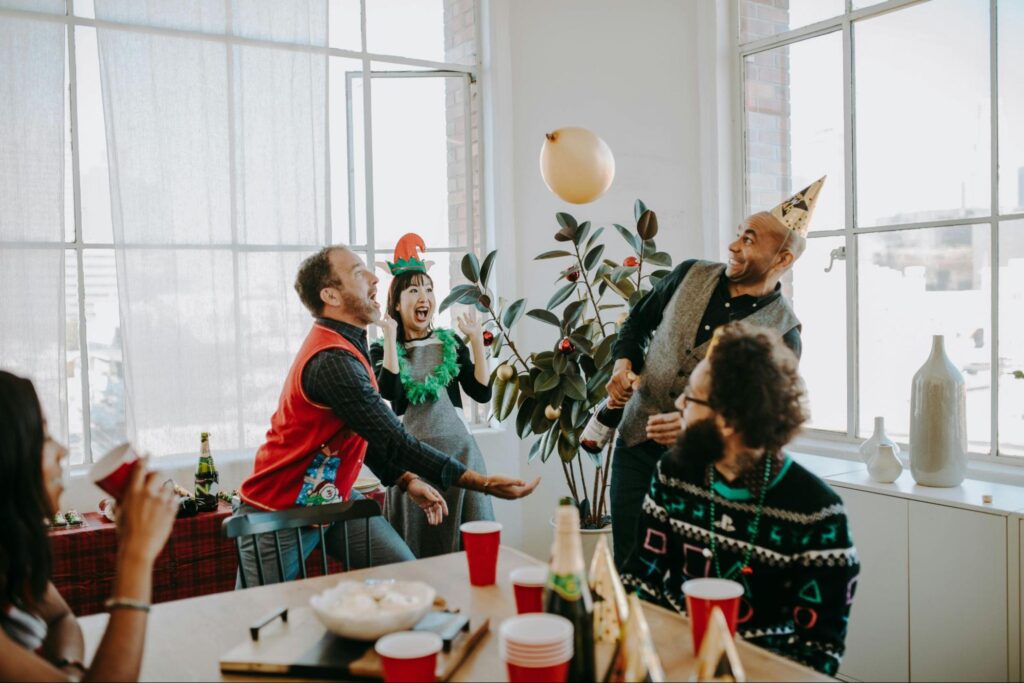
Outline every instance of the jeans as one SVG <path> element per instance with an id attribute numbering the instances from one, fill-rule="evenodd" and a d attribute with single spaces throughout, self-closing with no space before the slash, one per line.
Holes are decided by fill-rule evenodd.
<path id="1" fill-rule="evenodd" d="M 346 522 L 332 523 L 324 532 L 326 551 L 329 556 L 344 562 L 353 570 L 366 567 L 366 520 L 360 519 L 348 523 L 348 540 L 349 558 L 345 557 L 343 529 Z M 382 516 L 370 518 L 371 557 L 373 566 L 416 559 L 411 551 L 396 531 Z M 259 535 L 259 547 L 263 568 L 265 584 L 280 582 L 273 533 Z M 298 545 L 294 530 L 284 530 L 279 535 L 286 580 L 290 580 L 299 575 Z M 248 587 L 259 585 L 257 561 L 251 536 L 242 539 L 242 565 L 239 570 L 244 570 Z M 301 532 L 303 555 L 303 563 L 320 541 L 320 534 L 317 528 L 303 528 Z M 262 511 L 243 502 L 234 512 L 238 516 Z M 355 500 L 364 497 L 353 489 L 350 500 Z M 236 589 L 242 588 L 240 573 L 236 580 Z"/>
<path id="2" fill-rule="evenodd" d="M 632 446 L 626 446 L 620 437 L 616 443 L 612 465 L 610 498 L 612 520 L 614 560 L 617 568 L 621 571 L 632 549 L 635 541 L 644 498 L 648 491 L 659 460 L 667 449 L 653 441 L 648 440 Z"/>

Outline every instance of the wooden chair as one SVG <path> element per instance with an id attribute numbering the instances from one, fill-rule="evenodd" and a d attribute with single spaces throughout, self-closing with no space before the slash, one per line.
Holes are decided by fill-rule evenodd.
<path id="1" fill-rule="evenodd" d="M 259 585 L 265 585 L 265 575 L 262 555 L 259 550 L 258 535 L 273 533 L 278 571 L 282 581 L 285 581 L 284 562 L 280 538 L 281 531 L 294 530 L 301 577 L 308 578 L 301 532 L 306 527 L 316 526 L 319 532 L 323 574 L 329 574 L 324 530 L 327 525 L 338 522 L 343 523 L 344 571 L 350 570 L 348 522 L 364 519 L 366 527 L 366 567 L 372 564 L 370 520 L 383 514 L 376 500 L 361 499 L 341 503 L 296 508 L 273 512 L 263 512 L 231 517 L 224 520 L 221 530 L 226 538 L 235 540 L 236 550 L 242 587 L 247 589 L 248 583 L 242 557 L 242 543 L 244 538 L 251 536 L 256 557 Z"/>

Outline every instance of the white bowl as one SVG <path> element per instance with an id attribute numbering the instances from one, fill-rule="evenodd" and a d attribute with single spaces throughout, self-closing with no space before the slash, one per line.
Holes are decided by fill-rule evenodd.
<path id="1" fill-rule="evenodd" d="M 436 594 L 435 589 L 427 584 L 419 581 L 381 581 L 377 580 L 359 581 L 343 580 L 336 586 L 310 598 L 310 605 L 320 622 L 330 631 L 340 637 L 364 641 L 373 641 L 387 634 L 407 630 L 415 626 L 432 607 Z"/>

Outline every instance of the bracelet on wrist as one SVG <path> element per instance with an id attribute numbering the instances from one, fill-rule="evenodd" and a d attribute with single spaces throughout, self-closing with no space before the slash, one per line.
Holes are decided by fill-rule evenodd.
<path id="1" fill-rule="evenodd" d="M 149 603 L 126 598 L 109 598 L 104 603 L 104 607 L 108 612 L 117 609 L 126 609 L 139 611 L 149 613 L 151 606 Z"/>
<path id="2" fill-rule="evenodd" d="M 75 669 L 82 674 L 86 673 L 86 668 L 81 660 L 63 657 L 55 662 L 55 666 L 60 669 L 66 669 L 70 668 Z"/>

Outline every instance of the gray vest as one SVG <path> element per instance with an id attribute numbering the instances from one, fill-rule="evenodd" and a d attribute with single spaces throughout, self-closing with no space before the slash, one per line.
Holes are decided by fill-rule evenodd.
<path id="1" fill-rule="evenodd" d="M 626 405 L 619 432 L 627 446 L 633 446 L 647 440 L 646 427 L 649 416 L 674 410 L 674 401 L 685 389 L 690 373 L 705 356 L 710 339 L 699 346 L 694 345 L 700 323 L 725 268 L 724 264 L 698 260 L 689 270 L 664 309 L 662 321 L 655 331 L 648 349 L 638 388 Z M 757 309 L 743 320 L 752 324 L 774 329 L 783 335 L 801 325 L 785 297 L 781 296 L 767 306 Z"/>

